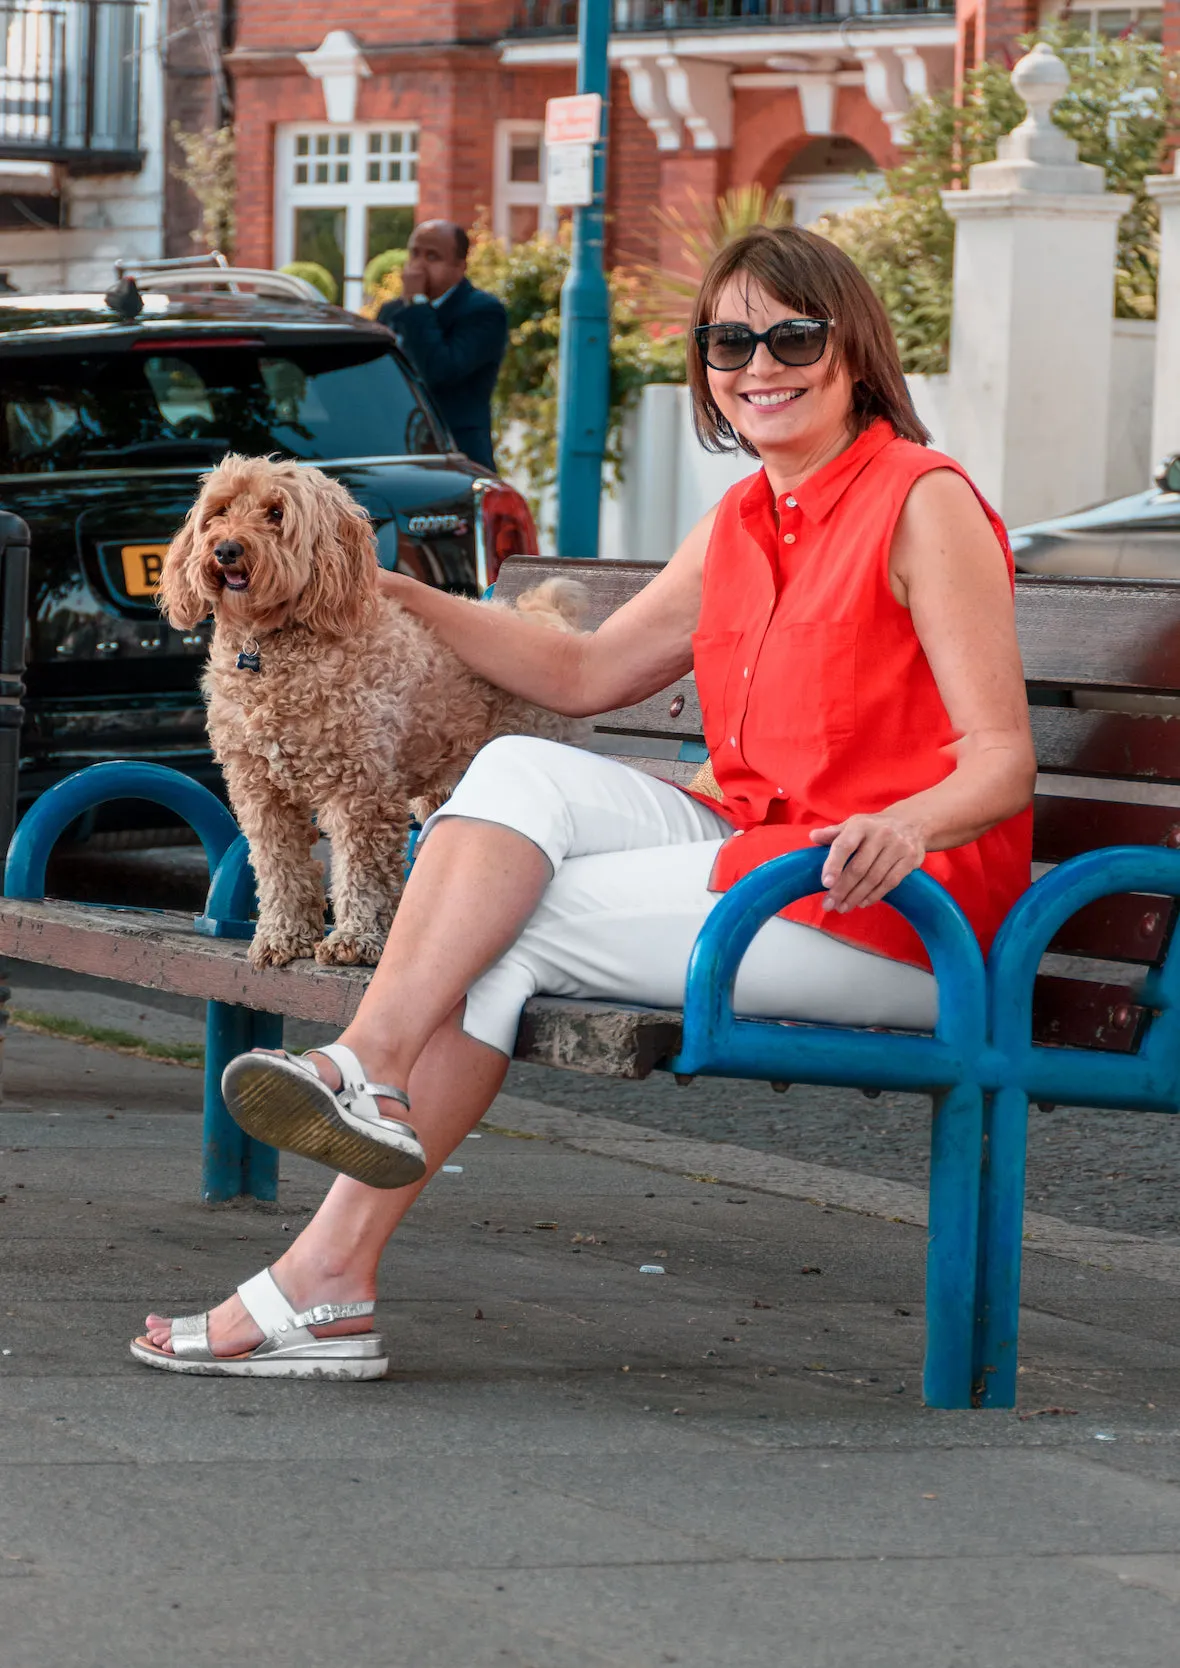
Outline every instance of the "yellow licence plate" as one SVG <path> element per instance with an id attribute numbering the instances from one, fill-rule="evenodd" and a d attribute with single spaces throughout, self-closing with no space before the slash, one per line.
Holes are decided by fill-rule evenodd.
<path id="1" fill-rule="evenodd" d="M 153 596 L 158 591 L 164 558 L 168 548 L 167 544 L 135 544 L 122 547 L 121 554 L 125 590 L 130 597 Z"/>

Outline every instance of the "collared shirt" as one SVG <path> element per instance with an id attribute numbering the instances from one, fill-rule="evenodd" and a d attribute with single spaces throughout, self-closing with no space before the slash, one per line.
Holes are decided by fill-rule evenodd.
<path id="1" fill-rule="evenodd" d="M 706 557 L 699 624 L 692 643 L 705 735 L 724 810 L 740 831 L 720 852 L 710 886 L 722 891 L 767 858 L 810 845 L 809 831 L 861 812 L 875 812 L 938 783 L 953 771 L 956 736 L 908 610 L 897 602 L 888 583 L 891 540 L 908 493 L 920 475 L 939 468 L 964 473 L 951 459 L 900 438 L 880 419 L 834 459 L 776 502 L 764 471 L 728 491 L 718 509 Z M 960 903 L 985 948 L 1030 877 L 1031 813 L 1021 813 L 962 848 L 930 854 L 923 865 Z M 838 916 L 817 896 L 790 906 L 783 914 L 897 959 L 929 966 L 915 931 L 885 903 Z M 984 504 L 1011 580 L 1014 566 L 1003 524 Z"/>

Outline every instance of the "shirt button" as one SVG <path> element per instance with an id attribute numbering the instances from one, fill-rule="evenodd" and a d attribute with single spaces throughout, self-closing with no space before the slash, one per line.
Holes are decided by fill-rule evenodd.
<path id="1" fill-rule="evenodd" d="M 796 536 L 790 533 L 784 534 L 784 542 L 788 545 L 793 545 L 796 541 Z"/>
<path id="2" fill-rule="evenodd" d="M 730 743 L 731 747 L 736 747 L 736 738 L 731 736 Z"/>
<path id="3" fill-rule="evenodd" d="M 748 666 L 743 669 L 743 678 L 748 678 L 749 670 Z"/>
<path id="4" fill-rule="evenodd" d="M 792 508 L 797 507 L 797 500 L 792 496 L 788 496 L 785 501 L 787 507 Z"/>

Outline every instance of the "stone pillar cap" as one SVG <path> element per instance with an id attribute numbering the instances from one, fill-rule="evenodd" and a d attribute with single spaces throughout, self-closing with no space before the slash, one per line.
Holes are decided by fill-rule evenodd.
<path id="1" fill-rule="evenodd" d="M 1078 162 L 1078 145 L 1052 121 L 1052 111 L 1069 87 L 1069 69 L 1046 42 L 1040 42 L 1016 64 L 1011 74 L 1012 84 L 1029 111 L 1025 119 L 1009 134 L 998 140 L 996 161 L 972 166 L 969 175 L 969 191 L 1021 191 L 1055 195 L 1103 193 L 1106 179 L 1102 168 Z"/>

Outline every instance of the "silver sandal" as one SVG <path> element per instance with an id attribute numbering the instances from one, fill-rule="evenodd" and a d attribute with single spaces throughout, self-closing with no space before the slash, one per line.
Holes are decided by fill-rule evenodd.
<path id="1" fill-rule="evenodd" d="M 208 1313 L 173 1318 L 171 1325 L 172 1353 L 158 1349 L 143 1337 L 131 1341 L 131 1355 L 148 1366 L 174 1372 L 208 1376 L 317 1378 L 336 1380 L 369 1380 L 384 1376 L 389 1364 L 380 1335 L 372 1332 L 317 1339 L 308 1328 L 373 1314 L 374 1301 L 316 1305 L 298 1314 L 280 1290 L 268 1268 L 238 1287 L 238 1295 L 265 1339 L 250 1352 L 226 1357 L 214 1357 L 207 1342 Z"/>
<path id="2" fill-rule="evenodd" d="M 288 1054 L 246 1053 L 231 1060 L 222 1076 L 222 1093 L 231 1115 L 242 1129 L 258 1140 L 311 1159 L 375 1188 L 394 1189 L 420 1181 L 426 1170 L 426 1155 L 411 1125 L 380 1115 L 375 1096 L 389 1097 L 409 1111 L 409 1099 L 401 1088 L 368 1082 L 357 1056 L 345 1045 L 331 1044 L 313 1050 L 331 1059 L 342 1072 L 342 1087 L 334 1092 L 305 1057 Z"/>

